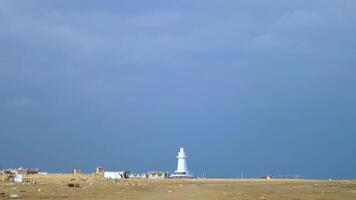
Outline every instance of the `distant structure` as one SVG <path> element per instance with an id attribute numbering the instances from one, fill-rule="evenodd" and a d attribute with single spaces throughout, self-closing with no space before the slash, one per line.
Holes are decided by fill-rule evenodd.
<path id="1" fill-rule="evenodd" d="M 133 173 L 131 173 L 127 176 L 129 176 L 129 178 L 136 179 L 144 179 L 148 178 L 147 173 L 135 173 L 137 174 Z"/>
<path id="2" fill-rule="evenodd" d="M 0 173 L 2 176 L 2 182 L 22 182 L 23 180 L 23 174 L 18 173 L 17 171 L 11 170 L 1 170 Z"/>
<path id="3" fill-rule="evenodd" d="M 129 178 L 129 174 L 131 174 L 127 171 L 105 171 L 104 173 L 104 177 L 108 179 L 116 180 L 117 179 L 124 179 Z"/>
<path id="4" fill-rule="evenodd" d="M 77 168 L 73 170 L 73 174 L 81 174 L 81 170 L 78 168 Z"/>
<path id="5" fill-rule="evenodd" d="M 104 173 L 104 168 L 100 166 L 99 165 L 96 169 L 96 174 L 101 175 L 105 174 Z"/>
<path id="6" fill-rule="evenodd" d="M 186 153 L 185 155 L 184 149 L 185 148 L 181 147 L 179 152 L 178 153 L 177 160 L 178 158 L 177 170 L 169 177 L 174 178 L 193 178 L 193 177 L 189 172 L 187 168 L 186 157 L 187 159 Z"/>
<path id="7" fill-rule="evenodd" d="M 271 175 L 263 175 L 258 178 L 262 179 L 266 179 L 268 180 L 272 179 L 272 176 Z"/>
<path id="8" fill-rule="evenodd" d="M 38 174 L 38 168 L 26 168 L 21 167 L 12 169 L 0 170 L 3 171 L 11 171 L 11 173 L 19 174 L 28 175 L 34 174 Z"/>
<path id="9" fill-rule="evenodd" d="M 163 179 L 168 178 L 168 173 L 163 172 L 159 171 L 155 171 L 151 172 L 148 172 L 147 174 L 147 178 L 150 179 Z"/>
<path id="10" fill-rule="evenodd" d="M 21 167 L 14 170 L 18 171 L 17 172 L 17 174 L 38 174 L 38 168 L 25 168 Z"/>

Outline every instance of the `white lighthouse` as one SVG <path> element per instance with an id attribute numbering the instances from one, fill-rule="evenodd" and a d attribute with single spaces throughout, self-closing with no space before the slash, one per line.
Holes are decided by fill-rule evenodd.
<path id="1" fill-rule="evenodd" d="M 178 153 L 177 159 L 178 159 L 177 169 L 174 174 L 173 174 L 169 177 L 176 178 L 192 178 L 192 176 L 189 172 L 187 168 L 187 164 L 186 159 L 187 157 L 184 151 L 184 149 L 185 148 L 181 147 L 179 152 Z"/>

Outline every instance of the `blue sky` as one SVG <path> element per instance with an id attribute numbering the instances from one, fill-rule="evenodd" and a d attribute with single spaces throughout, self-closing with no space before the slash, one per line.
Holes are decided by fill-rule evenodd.
<path id="1" fill-rule="evenodd" d="M 229 1 L 205 0 L 168 2 L 164 1 L 87 1 L 1 0 L 0 5 L 0 135 L 2 139 L 0 168 L 23 166 L 36 167 L 48 171 L 69 171 L 76 166 L 90 173 L 100 164 L 109 169 L 129 169 L 135 171 L 161 170 L 173 172 L 176 166 L 176 155 L 180 146 L 184 146 L 189 157 L 189 169 L 198 176 L 204 173 L 212 177 L 238 177 L 242 170 L 246 176 L 296 174 L 311 178 L 356 178 L 356 158 L 356 88 L 356 2 L 352 0 L 336 1 L 327 0 L 297 1 L 275 0 Z"/>

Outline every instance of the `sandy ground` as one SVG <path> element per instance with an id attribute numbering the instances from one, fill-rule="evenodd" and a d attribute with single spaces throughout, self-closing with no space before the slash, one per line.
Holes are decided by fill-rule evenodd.
<path id="1" fill-rule="evenodd" d="M 36 181 L 36 184 L 30 183 L 8 183 L 0 182 L 0 199 L 31 199 L 174 199 L 205 199 L 209 200 L 224 199 L 254 200 L 277 199 L 304 199 L 302 200 L 315 199 L 326 200 L 331 199 L 356 200 L 356 180 L 332 181 L 308 180 L 269 180 L 247 179 L 243 180 L 237 179 L 193 179 L 179 180 L 169 179 L 163 180 L 131 179 L 115 181 L 107 181 L 100 177 L 95 175 L 85 174 L 78 175 L 66 174 L 51 174 L 49 175 L 28 175 L 23 179 L 29 181 Z M 79 187 L 75 188 L 66 186 L 69 183 L 79 184 Z"/>

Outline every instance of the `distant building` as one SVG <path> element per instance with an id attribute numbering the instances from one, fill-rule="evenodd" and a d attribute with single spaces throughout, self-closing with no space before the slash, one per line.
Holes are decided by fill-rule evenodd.
<path id="1" fill-rule="evenodd" d="M 108 172 L 110 171 L 105 171 L 104 173 L 104 177 L 108 179 L 124 179 L 129 178 L 129 172 L 127 171 L 116 171 Z"/>
<path id="2" fill-rule="evenodd" d="M 168 178 L 168 173 L 157 171 L 153 171 L 155 172 L 148 172 L 147 174 L 147 178 L 152 179 L 163 179 Z"/>
<path id="3" fill-rule="evenodd" d="M 2 181 L 5 182 L 22 182 L 22 179 L 23 175 L 16 172 L 17 171 L 11 170 L 2 170 L 0 173 L 2 177 Z"/>
<path id="4" fill-rule="evenodd" d="M 272 179 L 272 176 L 268 175 L 263 175 L 258 178 L 263 179 L 268 179 L 266 180 Z"/>
<path id="5" fill-rule="evenodd" d="M 14 173 L 9 170 L 2 170 L 0 173 L 2 177 L 2 182 L 7 182 L 12 180 L 10 180 L 14 175 Z"/>
<path id="6" fill-rule="evenodd" d="M 7 169 L 17 174 L 24 174 L 22 175 L 29 174 L 38 174 L 38 169 L 36 168 L 28 168 L 18 167 L 20 168 L 12 169 Z"/>
<path id="7" fill-rule="evenodd" d="M 23 180 L 23 175 L 21 174 L 15 174 L 13 181 L 16 182 L 22 182 Z"/>
<path id="8" fill-rule="evenodd" d="M 77 168 L 73 170 L 73 174 L 81 174 L 81 170 Z"/>
<path id="9" fill-rule="evenodd" d="M 27 167 L 25 175 L 26 174 L 38 174 L 38 168 L 28 168 Z"/>
<path id="10" fill-rule="evenodd" d="M 103 175 L 104 173 L 104 168 L 99 166 L 99 167 L 96 168 L 96 174 Z"/>
<path id="11" fill-rule="evenodd" d="M 144 179 L 148 178 L 147 174 L 145 173 L 143 173 L 139 174 L 141 173 L 133 174 L 135 173 L 130 173 L 129 176 L 129 178 Z"/>

